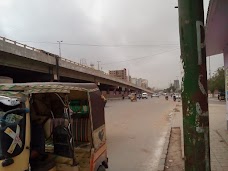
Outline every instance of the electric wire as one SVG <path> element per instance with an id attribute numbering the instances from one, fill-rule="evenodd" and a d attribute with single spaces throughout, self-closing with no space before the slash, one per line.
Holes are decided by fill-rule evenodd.
<path id="1" fill-rule="evenodd" d="M 148 47 L 165 46 L 179 46 L 179 44 L 160 44 L 162 43 L 158 44 L 92 44 L 76 43 L 72 43 L 62 42 L 61 45 L 78 46 L 96 47 Z M 41 41 L 43 42 L 35 41 L 18 41 L 21 42 L 31 43 L 46 44 L 58 44 L 57 42 Z"/>
<path id="2" fill-rule="evenodd" d="M 166 53 L 174 51 L 180 48 L 174 48 L 176 49 L 172 49 L 170 50 L 164 51 L 157 53 L 147 56 L 135 58 L 121 61 L 117 61 L 108 63 L 100 64 L 103 65 L 109 65 L 117 63 L 127 62 L 131 61 L 138 60 L 151 57 L 154 56 L 155 56 Z"/>

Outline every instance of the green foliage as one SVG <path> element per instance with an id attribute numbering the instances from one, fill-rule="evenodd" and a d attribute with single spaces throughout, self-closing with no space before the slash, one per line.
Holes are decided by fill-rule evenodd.
<path id="1" fill-rule="evenodd" d="M 208 88 L 211 92 L 211 94 L 212 92 L 213 94 L 216 89 L 222 92 L 225 91 L 225 76 L 224 69 L 225 68 L 222 67 L 218 68 L 216 72 L 213 75 L 208 81 Z"/>

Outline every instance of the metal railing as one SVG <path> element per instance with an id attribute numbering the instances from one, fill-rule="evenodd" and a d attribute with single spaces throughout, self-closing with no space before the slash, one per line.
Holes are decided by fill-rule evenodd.
<path id="1" fill-rule="evenodd" d="M 5 42 L 9 43 L 22 47 L 26 48 L 30 50 L 40 52 L 40 50 L 33 47 L 29 46 L 25 44 L 23 44 L 13 40 L 0 36 L 0 39 L 4 41 Z"/>

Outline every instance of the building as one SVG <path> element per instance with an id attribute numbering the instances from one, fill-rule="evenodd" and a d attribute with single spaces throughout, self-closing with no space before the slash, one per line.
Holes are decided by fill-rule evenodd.
<path id="1" fill-rule="evenodd" d="M 126 80 L 126 82 L 128 78 L 127 77 L 127 72 L 125 67 L 123 70 L 115 70 L 109 71 L 109 75 L 116 77 L 120 79 Z"/>
<path id="2" fill-rule="evenodd" d="M 131 76 L 129 74 L 127 77 L 127 81 L 131 82 Z"/>
<path id="3" fill-rule="evenodd" d="M 147 88 L 148 88 L 148 80 L 146 79 L 138 78 L 140 79 L 135 78 L 131 78 L 131 82 L 130 80 L 131 83 L 136 85 L 140 87 Z"/>
<path id="4" fill-rule="evenodd" d="M 138 78 L 140 79 L 137 79 L 136 84 L 137 86 L 141 87 L 142 85 L 142 78 Z"/>
<path id="5" fill-rule="evenodd" d="M 137 85 L 137 78 L 131 78 L 130 82 L 133 84 Z"/>
<path id="6" fill-rule="evenodd" d="M 179 80 L 174 80 L 174 88 L 177 90 L 181 89 L 180 88 Z"/>
<path id="7" fill-rule="evenodd" d="M 142 82 L 141 87 L 146 88 L 148 88 L 148 80 L 146 79 L 142 79 Z"/>

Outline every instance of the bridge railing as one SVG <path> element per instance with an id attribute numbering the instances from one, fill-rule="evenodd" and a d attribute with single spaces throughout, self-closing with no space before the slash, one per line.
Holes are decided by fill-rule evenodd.
<path id="1" fill-rule="evenodd" d="M 110 74 L 104 72 L 85 65 L 83 65 L 79 63 L 65 58 L 59 57 L 59 55 L 53 54 L 49 52 L 39 49 L 32 47 L 22 43 L 20 43 L 16 41 L 0 36 L 0 40 L 2 40 L 4 42 L 10 43 L 27 49 L 30 50 L 35 51 L 40 53 L 44 53 L 55 58 L 58 57 L 60 58 L 60 60 L 71 63 L 78 66 L 83 67 L 87 69 L 95 71 L 97 73 L 102 74 L 106 76 L 111 77 L 116 81 L 121 82 L 125 84 L 127 83 L 127 84 L 135 87 L 136 85 L 128 81 L 123 80 L 116 77 L 112 75 L 108 75 Z M 141 88 L 143 87 L 138 87 Z"/>
<path id="2" fill-rule="evenodd" d="M 89 67 L 85 65 L 83 65 L 74 61 L 64 58 L 61 57 L 60 60 L 74 64 L 88 69 L 90 70 L 94 70 L 92 71 L 94 72 L 108 76 L 113 78 L 114 79 L 120 81 L 118 82 L 122 82 L 126 83 L 126 82 L 131 84 L 133 85 L 135 85 L 127 81 L 125 81 L 116 77 L 112 75 L 108 75 L 110 74 L 103 72 L 105 71 L 98 70 L 91 67 Z"/>
<path id="3" fill-rule="evenodd" d="M 7 42 L 18 46 L 23 47 L 30 50 L 40 52 L 40 50 L 33 47 L 29 46 L 25 44 L 23 44 L 13 40 L 0 36 L 0 40 L 4 40 L 2 41 Z"/>
<path id="4" fill-rule="evenodd" d="M 90 67 L 87 66 L 74 61 L 64 58 L 61 57 L 60 59 L 63 61 L 65 61 L 76 65 L 90 69 L 96 70 L 94 68 Z"/>
<path id="5" fill-rule="evenodd" d="M 38 52 L 47 54 L 47 55 L 55 57 L 59 57 L 59 56 L 43 50 L 35 48 L 19 42 L 13 40 L 0 36 L 0 40 L 4 40 L 2 41 L 13 44 L 27 49 Z M 64 58 L 60 57 L 61 60 L 74 64 L 80 66 L 87 68 L 89 68 L 94 69 L 85 65 L 83 65 L 74 61 Z"/>

